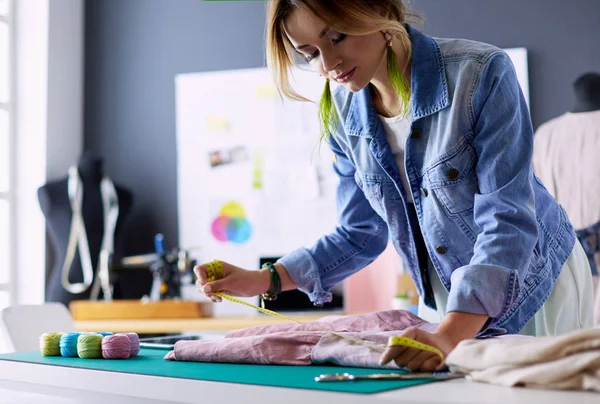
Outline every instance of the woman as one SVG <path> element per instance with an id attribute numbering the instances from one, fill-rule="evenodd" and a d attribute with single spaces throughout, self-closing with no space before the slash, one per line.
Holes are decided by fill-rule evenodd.
<path id="1" fill-rule="evenodd" d="M 320 106 L 323 136 L 336 156 L 334 167 L 340 180 L 337 192 L 339 225 L 334 232 L 319 239 L 311 249 L 297 249 L 268 268 L 251 272 L 225 263 L 225 278 L 207 284 L 205 265 L 197 266 L 198 286 L 215 301 L 220 299 L 210 293 L 220 291 L 241 297 L 264 294 L 271 299 L 282 290 L 300 288 L 318 305 L 331 300 L 330 288 L 374 260 L 386 248 L 389 230 L 392 242 L 408 268 L 424 302 L 444 317 L 434 334 L 411 328 L 401 334 L 434 346 L 447 355 L 462 339 L 523 332 L 532 335 L 552 335 L 592 326 L 591 272 L 581 247 L 577 242 L 567 216 L 532 173 L 533 128 L 510 58 L 495 46 L 465 40 L 435 39 L 422 34 L 407 23 L 409 14 L 401 0 L 274 0 L 269 5 L 267 35 L 268 60 L 280 89 L 286 96 L 299 97 L 290 87 L 287 74 L 297 54 L 303 57 L 327 82 Z M 394 361 L 411 369 L 434 370 L 441 362 L 431 353 L 395 346 L 383 353 L 382 362 Z M 340 84 L 331 91 L 329 82 Z"/>

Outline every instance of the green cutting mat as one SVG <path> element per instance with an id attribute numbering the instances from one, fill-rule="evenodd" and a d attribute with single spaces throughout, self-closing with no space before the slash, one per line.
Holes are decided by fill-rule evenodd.
<path id="1" fill-rule="evenodd" d="M 293 366 L 234 364 L 167 361 L 163 359 L 167 350 L 142 349 L 138 356 L 123 360 L 89 359 L 57 357 L 43 357 L 39 351 L 4 354 L 0 355 L 0 360 L 5 360 L 50 365 L 158 376 L 258 385 L 293 388 L 367 394 L 408 387 L 435 381 L 431 379 L 389 381 L 385 380 L 368 380 L 340 382 L 318 383 L 313 380 L 317 375 L 328 373 L 342 373 L 346 372 L 356 374 L 393 372 L 389 370 L 339 367 L 335 366 Z"/>

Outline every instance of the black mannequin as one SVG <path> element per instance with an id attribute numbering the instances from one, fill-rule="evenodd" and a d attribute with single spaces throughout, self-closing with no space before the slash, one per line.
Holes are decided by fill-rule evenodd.
<path id="1" fill-rule="evenodd" d="M 573 85 L 576 99 L 576 103 L 572 112 L 590 112 L 600 110 L 600 74 L 596 73 L 586 73 L 576 79 Z"/>
<path id="2" fill-rule="evenodd" d="M 38 189 L 38 196 L 40 207 L 46 218 L 47 227 L 54 250 L 55 263 L 48 275 L 46 286 L 46 301 L 59 302 L 66 304 L 75 299 L 89 299 L 91 287 L 83 293 L 73 294 L 63 288 L 61 282 L 62 267 L 65 259 L 69 240 L 72 212 L 68 194 L 68 177 L 60 180 L 48 183 Z M 103 174 L 103 160 L 92 153 L 84 152 L 80 158 L 77 166 L 83 189 L 82 214 L 87 234 L 91 259 L 95 275 L 97 271 L 98 259 L 102 243 L 104 227 L 103 210 L 100 188 L 100 184 Z M 116 226 L 114 242 L 115 257 L 119 256 L 123 223 L 132 206 L 132 194 L 127 190 L 115 184 L 119 208 L 119 214 Z M 82 267 L 78 248 L 69 272 L 69 282 L 74 283 L 83 281 Z"/>

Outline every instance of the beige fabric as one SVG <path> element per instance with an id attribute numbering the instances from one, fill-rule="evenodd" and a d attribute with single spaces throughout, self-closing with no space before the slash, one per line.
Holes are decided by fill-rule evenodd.
<path id="1" fill-rule="evenodd" d="M 467 340 L 460 343 L 445 360 L 451 371 L 468 374 L 472 380 L 508 386 L 522 386 L 538 388 L 592 390 L 600 392 L 600 328 L 572 332 L 564 336 L 552 337 L 531 337 L 519 336 L 482 340 Z"/>
<path id="2" fill-rule="evenodd" d="M 574 226 L 578 230 L 588 227 L 600 221 L 600 111 L 578 113 L 567 113 L 552 120 L 539 127 L 534 138 L 533 169 L 544 185 L 563 207 Z M 600 326 L 600 285 L 597 278 L 593 280 L 596 287 L 595 291 L 596 311 L 595 324 Z M 600 253 L 595 256 L 596 265 L 600 268 Z"/>

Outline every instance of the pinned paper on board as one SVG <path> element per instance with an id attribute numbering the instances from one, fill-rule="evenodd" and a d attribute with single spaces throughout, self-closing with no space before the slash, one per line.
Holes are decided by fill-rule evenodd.
<path id="1" fill-rule="evenodd" d="M 229 130 L 229 119 L 225 116 L 218 116 L 215 115 L 211 116 L 206 116 L 204 124 L 206 131 L 211 132 L 223 132 Z"/>
<path id="2" fill-rule="evenodd" d="M 241 162 L 248 160 L 249 158 L 248 152 L 245 146 L 237 146 L 229 148 L 223 148 L 209 151 L 209 162 L 211 167 L 215 167 L 230 164 Z"/>
<path id="3" fill-rule="evenodd" d="M 253 189 L 258 190 L 263 188 L 263 152 L 259 149 L 255 151 L 253 162 Z"/>
<path id="4" fill-rule="evenodd" d="M 239 202 L 231 201 L 224 204 L 221 208 L 216 218 L 212 221 L 211 230 L 213 237 L 217 240 L 223 243 L 243 244 L 249 241 L 253 233 L 253 229 L 244 209 Z"/>

